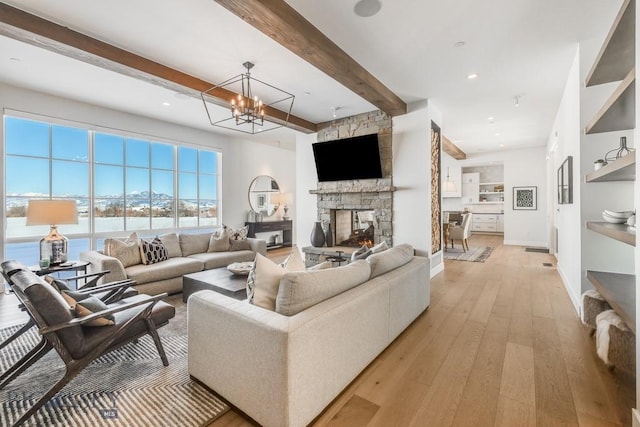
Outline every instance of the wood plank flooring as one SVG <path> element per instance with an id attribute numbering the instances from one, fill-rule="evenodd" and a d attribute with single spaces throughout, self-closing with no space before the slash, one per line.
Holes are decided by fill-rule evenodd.
<path id="1" fill-rule="evenodd" d="M 579 320 L 555 268 L 543 267 L 542 262 L 555 263 L 555 259 L 547 254 L 525 252 L 523 247 L 502 246 L 502 237 L 475 235 L 468 240 L 471 246 L 494 246 L 495 250 L 485 263 L 446 261 L 446 270 L 431 280 L 431 306 L 347 387 L 311 425 L 316 426 L 382 427 L 391 426 L 506 426 L 631 426 L 631 408 L 635 406 L 635 377 L 620 371 L 609 372 L 596 355 L 594 340 Z M 24 314 L 18 311 L 13 296 L 0 295 L 0 327 L 23 322 Z M 256 425 L 237 411 L 231 410 L 208 427 L 240 427 Z M 269 257 L 279 262 L 288 255 L 289 249 L 269 251 Z"/>
<path id="2" fill-rule="evenodd" d="M 631 408 L 635 406 L 635 376 L 616 371 L 610 373 L 595 354 L 595 340 L 580 322 L 555 268 L 555 257 L 545 254 L 525 252 L 524 247 L 502 246 L 502 237 L 475 235 L 468 240 L 471 246 L 494 246 L 495 250 L 485 263 L 446 261 L 446 270 L 431 280 L 431 306 L 372 363 L 314 422 L 312 426 L 427 426 L 434 427 L 457 426 L 631 426 Z M 233 409 L 208 427 L 243 426 L 255 425 Z M 542 262 L 551 262 L 554 267 L 543 267 Z"/>

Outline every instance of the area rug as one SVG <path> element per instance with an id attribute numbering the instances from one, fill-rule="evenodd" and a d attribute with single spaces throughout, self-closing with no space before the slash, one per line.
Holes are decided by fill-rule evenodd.
<path id="1" fill-rule="evenodd" d="M 229 407 L 203 386 L 190 379 L 187 369 L 187 340 L 184 313 L 177 313 L 175 321 L 159 330 L 169 362 L 168 368 L 163 366 L 152 339 L 146 336 L 140 339 L 138 343 L 130 343 L 98 359 L 88 366 L 33 416 L 27 422 L 25 426 L 197 426 L 206 425 L 227 411 Z M 0 425 L 5 426 L 11 425 L 64 374 L 64 365 L 53 349 L 0 392 Z M 0 351 L 0 369 L 2 373 L 40 340 L 36 330 L 32 328 L 19 339 Z M 17 327 L 0 329 L 0 340 L 4 341 Z"/>
<path id="2" fill-rule="evenodd" d="M 444 253 L 444 258 L 448 260 L 466 261 L 477 262 L 485 262 L 486 260 L 491 254 L 494 249 L 493 247 L 477 247 L 471 246 L 465 253 L 461 247 L 452 248 L 448 248 Z"/>

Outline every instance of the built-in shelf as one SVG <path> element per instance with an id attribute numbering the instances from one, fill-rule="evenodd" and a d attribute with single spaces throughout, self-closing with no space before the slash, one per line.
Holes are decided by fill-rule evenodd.
<path id="1" fill-rule="evenodd" d="M 586 175 L 585 180 L 587 183 L 594 182 L 619 181 L 634 181 L 636 176 L 635 170 L 636 158 L 636 152 L 634 151 L 629 154 L 624 156 L 617 160 L 606 165 L 601 168 Z"/>
<path id="2" fill-rule="evenodd" d="M 606 222 L 592 221 L 586 221 L 586 228 L 600 234 L 627 244 L 634 246 L 636 245 L 636 235 L 635 231 L 630 229 L 626 224 L 614 224 Z"/>
<path id="3" fill-rule="evenodd" d="M 480 202 L 468 203 L 466 204 L 469 205 L 488 205 L 493 204 L 495 205 L 500 204 L 504 204 L 504 201 L 488 201 L 482 202 L 478 201 Z"/>
<path id="4" fill-rule="evenodd" d="M 504 192 L 488 191 L 480 191 L 479 194 L 486 194 L 490 195 L 499 194 L 504 194 Z"/>
<path id="5" fill-rule="evenodd" d="M 587 76 L 585 84 L 587 87 L 622 80 L 635 65 L 635 0 L 625 0 L 590 71 Z"/>
<path id="6" fill-rule="evenodd" d="M 635 334 L 636 317 L 635 304 L 636 282 L 635 275 L 594 271 L 587 270 L 587 279 L 593 284 L 596 289 L 611 306 Z"/>
<path id="7" fill-rule="evenodd" d="M 591 134 L 632 129 L 635 127 L 635 68 L 632 68 L 624 79 L 618 86 L 600 110 L 586 127 L 585 134 Z"/>
<path id="8" fill-rule="evenodd" d="M 505 183 L 503 182 L 483 182 L 478 184 L 481 186 L 496 185 L 502 185 Z"/>

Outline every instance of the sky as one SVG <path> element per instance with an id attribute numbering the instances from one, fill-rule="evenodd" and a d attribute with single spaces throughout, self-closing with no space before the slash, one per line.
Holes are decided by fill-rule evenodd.
<path id="1" fill-rule="evenodd" d="M 104 133 L 94 132 L 94 177 L 96 198 L 122 195 L 124 187 L 126 193 L 149 191 L 175 196 L 173 178 L 176 154 L 179 182 L 180 199 L 196 199 L 198 195 L 198 168 L 200 172 L 199 181 L 201 198 L 217 200 L 217 153 L 180 146 Z M 6 154 L 6 191 L 8 195 L 34 193 L 49 194 L 50 174 L 52 197 L 74 196 L 89 197 L 89 156 L 89 131 L 82 129 L 5 116 Z M 53 160 L 49 163 L 49 149 Z"/>

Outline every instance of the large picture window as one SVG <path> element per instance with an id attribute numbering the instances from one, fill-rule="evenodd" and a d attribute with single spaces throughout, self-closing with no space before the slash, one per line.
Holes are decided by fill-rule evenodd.
<path id="1" fill-rule="evenodd" d="M 18 259 L 24 262 L 37 262 L 39 239 L 50 231 L 47 226 L 26 226 L 26 211 L 29 199 L 76 199 L 80 223 L 61 227 L 61 232 L 70 238 L 70 258 L 78 259 L 79 252 L 95 248 L 105 237 L 135 231 L 149 235 L 178 228 L 211 228 L 219 225 L 218 196 L 220 154 L 215 151 L 201 149 L 123 134 L 110 133 L 5 115 L 5 237 L 4 257 Z"/>

